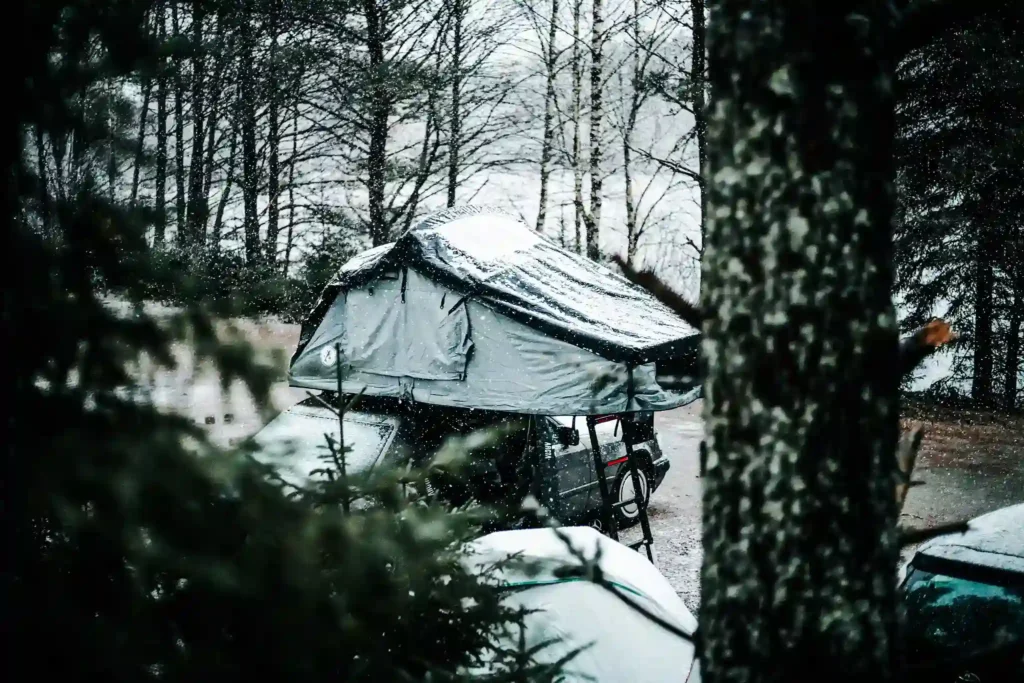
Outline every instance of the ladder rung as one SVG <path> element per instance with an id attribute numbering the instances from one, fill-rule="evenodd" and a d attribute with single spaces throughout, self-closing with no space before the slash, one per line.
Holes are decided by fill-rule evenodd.
<path id="1" fill-rule="evenodd" d="M 628 546 L 632 550 L 637 550 L 641 547 L 645 545 L 649 545 L 653 544 L 653 539 L 651 540 L 646 539 L 642 539 L 636 542 L 628 544 L 627 548 Z"/>
<path id="2" fill-rule="evenodd" d="M 635 505 L 639 503 L 634 499 L 626 499 L 628 500 L 618 501 L 612 504 L 612 509 L 619 509 L 631 505 Z M 644 512 L 646 512 L 646 506 L 640 505 Z"/>

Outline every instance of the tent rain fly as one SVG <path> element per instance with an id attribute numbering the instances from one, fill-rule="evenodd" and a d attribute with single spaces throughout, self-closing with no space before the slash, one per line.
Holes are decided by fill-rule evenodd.
<path id="1" fill-rule="evenodd" d="M 342 267 L 304 323 L 299 345 L 291 361 L 290 382 L 295 387 L 336 391 L 336 348 L 340 345 L 344 392 L 395 397 L 446 406 L 538 414 L 602 414 L 669 409 L 689 401 L 689 395 L 663 390 L 654 378 L 656 362 L 696 357 L 699 334 L 648 293 L 602 265 L 554 245 L 510 215 L 497 210 L 465 207 L 435 213 L 391 243 L 360 253 Z"/>

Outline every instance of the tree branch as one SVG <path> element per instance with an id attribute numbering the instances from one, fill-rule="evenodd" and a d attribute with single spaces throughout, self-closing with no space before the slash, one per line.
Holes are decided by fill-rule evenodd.
<path id="1" fill-rule="evenodd" d="M 900 367 L 902 376 L 912 371 L 927 357 L 944 345 L 958 339 L 946 321 L 934 320 L 910 336 L 900 341 Z"/>
<path id="2" fill-rule="evenodd" d="M 964 26 L 982 15 L 1003 10 L 1020 12 L 1018 0 L 915 0 L 907 3 L 898 22 L 894 42 L 895 56 L 898 61 L 911 52 L 926 45 L 944 32 L 952 28 Z"/>
<path id="3" fill-rule="evenodd" d="M 909 529 L 903 528 L 899 529 L 900 535 L 899 539 L 901 547 L 922 542 L 938 536 L 956 533 L 964 533 L 969 530 L 969 523 L 965 520 L 942 524 L 928 528 Z"/>
<path id="4" fill-rule="evenodd" d="M 619 255 L 615 255 L 611 258 L 620 268 L 625 278 L 646 290 L 659 301 L 669 308 L 688 324 L 696 329 L 701 329 L 704 317 L 699 308 L 674 291 L 650 270 L 638 271 L 631 266 Z"/>

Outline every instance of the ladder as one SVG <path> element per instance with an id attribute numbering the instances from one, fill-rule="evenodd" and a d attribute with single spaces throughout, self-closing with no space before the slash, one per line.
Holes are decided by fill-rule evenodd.
<path id="1" fill-rule="evenodd" d="M 637 551 L 643 546 L 650 562 L 654 564 L 653 538 L 647 511 L 647 502 L 641 492 L 641 484 L 631 438 L 631 421 L 619 415 L 606 415 L 604 416 L 588 416 L 586 420 L 597 479 L 602 500 L 602 514 L 606 534 L 614 540 L 619 541 L 615 510 L 633 504 L 637 506 L 642 532 L 642 539 L 627 546 Z M 623 430 L 623 442 L 625 446 L 628 467 L 632 479 L 634 496 L 633 500 L 628 500 L 613 502 L 606 477 L 606 470 L 609 466 L 602 458 L 596 432 L 596 424 L 620 419 Z"/>

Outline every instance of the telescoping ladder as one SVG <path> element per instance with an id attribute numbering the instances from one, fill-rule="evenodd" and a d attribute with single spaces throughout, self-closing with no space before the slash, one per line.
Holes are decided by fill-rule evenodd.
<path id="1" fill-rule="evenodd" d="M 654 564 L 653 538 L 647 512 L 647 498 L 642 490 L 637 460 L 634 456 L 632 438 L 632 421 L 625 416 L 613 415 L 587 416 L 587 425 L 598 483 L 602 502 L 602 514 L 606 534 L 614 540 L 619 541 L 615 514 L 616 510 L 632 504 L 636 504 L 642 532 L 642 539 L 627 546 L 636 551 L 644 547 L 649 560 Z M 623 441 L 626 452 L 626 463 L 632 479 L 634 496 L 632 500 L 612 501 L 606 476 L 606 470 L 610 465 L 602 457 L 596 431 L 596 424 L 619 419 L 623 430 Z"/>

